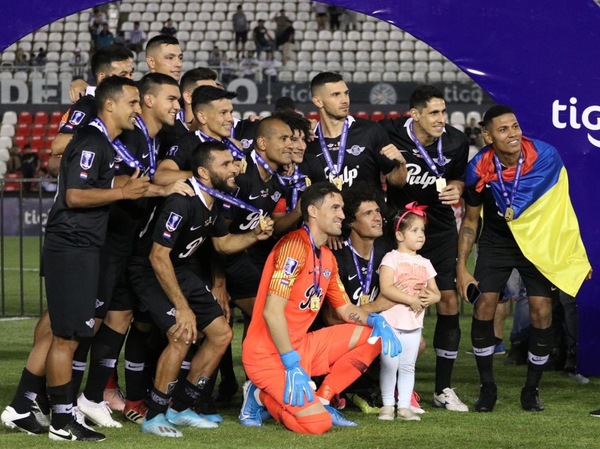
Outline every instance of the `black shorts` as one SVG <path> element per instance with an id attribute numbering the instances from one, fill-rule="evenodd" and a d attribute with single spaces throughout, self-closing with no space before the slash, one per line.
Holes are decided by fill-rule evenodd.
<path id="1" fill-rule="evenodd" d="M 95 317 L 101 319 L 105 319 L 108 310 L 113 310 L 112 305 L 114 298 L 116 286 L 126 278 L 126 273 L 128 257 L 117 255 L 101 250 L 100 253 L 100 269 L 98 294 L 95 306 L 96 308 Z"/>
<path id="2" fill-rule="evenodd" d="M 513 268 L 518 271 L 524 283 L 528 296 L 539 296 L 553 298 L 556 294 L 556 289 L 548 279 L 526 258 L 518 247 L 514 248 L 500 247 L 501 248 L 489 247 L 480 247 L 476 264 L 474 276 L 479 283 L 479 288 L 482 293 L 492 292 L 497 293 L 503 293 Z"/>
<path id="3" fill-rule="evenodd" d="M 130 275 L 131 284 L 135 293 L 141 302 L 142 308 L 149 312 L 154 322 L 163 332 L 167 332 L 176 323 L 175 312 L 175 307 L 163 290 L 151 267 L 131 265 L 128 271 Z M 204 281 L 188 269 L 176 269 L 176 276 L 181 290 L 196 318 L 198 330 L 202 331 L 217 318 L 224 315 L 221 307 Z"/>
<path id="4" fill-rule="evenodd" d="M 437 237 L 427 237 L 425 244 L 419 253 L 424 258 L 429 259 L 437 273 L 435 280 L 440 291 L 456 289 L 456 272 L 458 245 L 458 235 L 455 233 Z"/>
<path id="5" fill-rule="evenodd" d="M 48 308 L 53 335 L 65 338 L 75 338 L 82 339 L 94 336 L 95 312 L 95 306 L 98 290 L 100 266 L 99 249 L 84 249 L 61 247 L 50 244 L 46 241 L 43 254 L 43 260 Z"/>
<path id="6" fill-rule="evenodd" d="M 224 269 L 226 276 L 226 288 L 232 300 L 237 300 L 256 297 L 261 278 L 261 273 L 246 252 L 226 256 Z"/>
<path id="7" fill-rule="evenodd" d="M 244 32 L 236 32 L 235 35 L 235 42 L 236 44 L 240 43 L 240 42 L 245 44 L 247 42 L 247 38 L 248 32 L 246 31 L 242 31 Z"/>

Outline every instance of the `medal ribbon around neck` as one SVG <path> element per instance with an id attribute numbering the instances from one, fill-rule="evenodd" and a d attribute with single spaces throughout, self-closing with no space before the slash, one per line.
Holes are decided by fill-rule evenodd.
<path id="1" fill-rule="evenodd" d="M 144 121 L 141 116 L 136 116 L 136 123 L 143 133 L 146 139 L 147 144 L 149 152 L 149 175 L 152 180 L 156 172 L 156 138 L 150 138 L 148 129 Z"/>
<path id="2" fill-rule="evenodd" d="M 369 295 L 369 291 L 372 281 L 373 276 L 374 252 L 374 245 L 371 249 L 370 256 L 368 263 L 366 278 L 363 281 L 362 270 L 358 260 L 358 257 L 353 246 L 350 238 L 348 238 L 347 243 L 351 251 L 355 268 L 357 275 L 363 294 Z"/>
<path id="3" fill-rule="evenodd" d="M 234 159 L 244 159 L 245 157 L 244 153 L 228 138 L 222 138 L 221 142 L 227 145 Z M 200 130 L 198 130 L 199 135 L 206 141 L 213 141 L 218 142 L 218 140 L 214 138 L 209 136 Z"/>
<path id="4" fill-rule="evenodd" d="M 440 173 L 435 163 L 422 144 L 418 139 L 414 133 L 413 126 L 414 121 L 410 123 L 408 129 L 409 135 L 416 145 L 419 152 L 431 171 L 438 177 L 443 177 L 444 172 Z M 445 164 L 444 159 L 442 145 L 442 137 L 440 136 L 437 143 L 438 163 L 443 169 Z"/>
<path id="5" fill-rule="evenodd" d="M 220 191 L 211 188 L 203 184 L 192 176 L 189 180 L 193 187 L 197 195 L 200 196 L 199 190 L 201 190 L 216 198 L 225 202 L 233 205 L 242 209 L 257 213 L 262 214 L 262 210 L 255 207 L 246 203 L 238 198 L 232 196 Z"/>
<path id="6" fill-rule="evenodd" d="M 316 129 L 316 133 L 326 162 L 331 174 L 335 177 L 340 177 L 343 169 L 343 164 L 345 156 L 349 125 L 349 118 L 345 119 L 340 139 L 339 150 L 337 160 L 337 164 L 334 166 L 331 156 L 324 138 L 321 123 L 319 123 Z"/>
<path id="7" fill-rule="evenodd" d="M 498 157 L 494 154 L 494 161 L 498 178 L 498 181 L 502 194 L 507 209 L 512 207 L 517 191 L 522 172 L 522 168 L 524 161 L 523 153 L 521 151 L 516 169 L 512 190 L 509 196 L 503 177 L 502 172 L 502 167 Z M 506 210 L 503 212 L 506 213 Z"/>
<path id="8" fill-rule="evenodd" d="M 313 252 L 313 264 L 314 268 L 313 273 L 313 284 L 315 288 L 315 293 L 319 298 L 321 294 L 320 281 L 321 283 L 322 266 L 322 262 L 321 257 L 318 258 L 319 264 L 318 269 L 317 269 L 316 246 L 311 232 L 309 228 L 306 224 L 303 224 L 303 228 L 307 233 L 311 243 Z M 318 279 L 317 276 L 317 272 L 318 270 Z"/>

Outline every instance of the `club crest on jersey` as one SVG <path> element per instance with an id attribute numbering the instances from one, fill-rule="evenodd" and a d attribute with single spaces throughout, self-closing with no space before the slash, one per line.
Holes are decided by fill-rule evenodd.
<path id="1" fill-rule="evenodd" d="M 104 305 L 104 302 L 99 300 L 100 299 L 96 299 L 95 308 L 97 309 Z"/>
<path id="2" fill-rule="evenodd" d="M 323 273 L 323 276 L 326 278 L 324 279 L 329 279 L 331 275 L 331 271 L 329 269 L 325 269 Z"/>
<path id="3" fill-rule="evenodd" d="M 175 317 L 176 315 L 176 310 L 177 309 L 173 308 L 166 312 L 167 315 Z"/>
<path id="4" fill-rule="evenodd" d="M 276 191 L 272 196 L 271 194 L 271 198 L 274 202 L 278 202 L 281 197 L 281 193 L 278 191 Z"/>
<path id="5" fill-rule="evenodd" d="M 353 145 L 353 146 L 347 149 L 346 148 L 346 152 L 354 156 L 359 156 L 365 149 L 365 147 L 361 147 L 357 145 Z"/>
<path id="6" fill-rule="evenodd" d="M 253 139 L 242 139 L 241 141 L 243 148 L 244 149 L 248 149 L 253 143 Z"/>
<path id="7" fill-rule="evenodd" d="M 92 318 L 87 321 L 85 321 L 85 323 L 88 327 L 93 328 L 95 324 L 95 320 L 96 319 Z"/>
<path id="8" fill-rule="evenodd" d="M 173 212 L 171 212 L 169 216 L 167 221 L 166 226 L 167 231 L 171 232 L 175 231 L 182 220 L 182 216 L 177 214 Z"/>
<path id="9" fill-rule="evenodd" d="M 292 275 L 296 269 L 298 265 L 298 261 L 297 260 L 290 257 L 289 256 L 286 260 L 283 270 L 284 274 L 288 276 Z"/>
<path id="10" fill-rule="evenodd" d="M 92 167 L 95 156 L 95 153 L 91 151 L 84 150 L 81 155 L 80 162 L 81 169 L 88 170 Z"/>
<path id="11" fill-rule="evenodd" d="M 74 112 L 70 120 L 69 119 L 69 124 L 76 126 L 80 124 L 84 118 L 86 114 L 84 112 L 80 111 L 74 111 Z"/>

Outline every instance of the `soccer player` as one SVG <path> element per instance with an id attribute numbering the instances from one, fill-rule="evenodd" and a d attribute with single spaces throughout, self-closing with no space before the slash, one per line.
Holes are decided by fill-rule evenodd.
<path id="1" fill-rule="evenodd" d="M 329 72 L 324 72 L 315 76 L 311 82 L 312 101 L 319 110 L 320 122 L 315 131 L 316 138 L 308 144 L 307 152 L 316 156 L 321 164 L 325 176 L 340 190 L 351 186 L 360 179 L 367 182 L 377 189 L 381 191 L 381 173 L 385 174 L 389 185 L 404 185 L 406 171 L 404 165 L 404 158 L 394 145 L 390 144 L 387 136 L 376 122 L 355 118 L 349 115 L 350 102 L 349 89 L 340 74 Z"/>
<path id="2" fill-rule="evenodd" d="M 273 222 L 266 217 L 261 226 L 243 234 L 233 235 L 228 233 L 217 199 L 237 203 L 236 199 L 228 195 L 236 189 L 235 178 L 239 171 L 227 146 L 219 142 L 210 141 L 202 143 L 194 150 L 191 163 L 194 176 L 187 181 L 196 193 L 193 197 L 174 195 L 168 196 L 161 208 L 151 215 L 151 220 L 140 233 L 140 240 L 129 269 L 134 290 L 158 326 L 167 336 L 168 344 L 159 359 L 154 385 L 149 398 L 147 415 L 142 425 L 142 431 L 166 437 L 178 437 L 182 435 L 173 425 L 209 428 L 218 425 L 191 411 L 232 338 L 232 332 L 221 307 L 209 289 L 208 282 L 193 271 L 187 262 L 210 236 L 216 250 L 227 255 L 238 252 L 259 241 L 269 238 L 273 230 Z M 199 330 L 206 337 L 192 360 L 190 371 L 185 381 L 175 390 L 178 372 L 190 345 L 196 342 Z M 173 405 L 168 406 L 173 397 Z"/>
<path id="3" fill-rule="evenodd" d="M 292 232 L 281 239 L 269 256 L 263 274 L 251 324 L 243 348 L 243 364 L 250 380 L 244 387 L 244 401 L 240 415 L 241 424 L 249 426 L 260 426 L 265 407 L 276 420 L 292 431 L 309 434 L 322 434 L 333 425 L 354 426 L 329 405 L 331 398 L 342 391 L 365 371 L 371 362 L 381 351 L 395 358 L 401 349 L 389 326 L 381 316 L 368 313 L 351 303 L 340 280 L 336 263 L 332 253 L 324 244 L 329 236 L 339 236 L 342 230 L 343 202 L 339 190 L 330 183 L 317 183 L 305 191 L 302 201 L 303 228 Z M 348 323 L 307 333 L 326 297 L 341 318 Z M 319 389 L 313 394 L 310 377 L 327 374 Z M 377 341 L 381 336 L 381 346 Z"/>
<path id="4" fill-rule="evenodd" d="M 109 77 L 96 90 L 98 118 L 80 131 L 67 147 L 61 169 L 58 195 L 48 218 L 43 258 L 49 312 L 52 329 L 52 341 L 46 357 L 45 371 L 52 414 L 52 419 L 48 434 L 51 440 L 104 440 L 104 436 L 85 427 L 75 420 L 72 409 L 71 361 L 79 340 L 94 335 L 94 316 L 99 274 L 99 249 L 104 242 L 108 217 L 108 204 L 121 199 L 136 199 L 144 195 L 148 188 L 149 177 L 138 178 L 138 171 L 131 177 L 114 178 L 114 150 L 111 142 L 124 130 L 133 129 L 136 116 L 139 112 L 139 94 L 134 81 L 121 77 Z M 17 397 L 16 401 L 29 407 L 30 398 Z M 41 376 L 44 372 L 31 374 Z"/>
<path id="5" fill-rule="evenodd" d="M 126 279 L 127 264 L 132 252 L 135 232 L 149 201 L 145 198 L 134 201 L 118 201 L 111 205 L 105 245 L 101 248 L 101 280 L 96 305 L 96 324 L 99 328 L 93 340 L 91 352 L 90 367 L 86 388 L 78 400 L 78 408 L 89 420 L 103 427 L 121 427 L 120 423 L 112 418 L 107 405 L 103 401 L 104 388 L 115 367 L 122 344 L 132 319 L 134 306 L 137 302 Z M 130 131 L 124 131 L 119 137 L 120 144 L 116 144 L 118 151 L 115 163 L 117 173 L 131 175 L 138 167 L 144 175 L 154 176 L 158 154 L 157 135 L 164 125 L 172 125 L 179 110 L 179 84 L 171 77 L 157 73 L 150 73 L 143 77 L 139 84 L 142 107 L 140 116 L 136 118 L 136 127 Z M 194 196 L 194 190 L 182 181 L 166 186 L 150 185 L 145 197 L 167 196 L 173 193 Z M 77 367 L 82 377 L 87 357 L 87 347 Z M 79 382 L 74 388 L 75 396 L 79 389 Z M 82 352 L 83 341 L 76 354 Z"/>
<path id="6" fill-rule="evenodd" d="M 481 382 L 479 398 L 474 406 L 477 412 L 491 412 L 496 404 L 497 390 L 493 370 L 493 360 L 495 341 L 493 320 L 499 297 L 513 269 L 517 269 L 525 285 L 529 299 L 531 325 L 526 382 L 521 391 L 521 407 L 527 411 L 540 411 L 545 408 L 539 398 L 538 388 L 551 348 L 552 299 L 561 289 L 574 297 L 585 279 L 591 278 L 591 269 L 580 235 L 576 217 L 569 199 L 567 174 L 559 155 L 553 147 L 541 141 L 526 138 L 523 134 L 514 112 L 509 106 L 495 105 L 484 114 L 483 123 L 485 140 L 492 143 L 485 147 L 469 162 L 466 178 L 466 214 L 459 233 L 457 276 L 457 285 L 463 298 L 468 298 L 468 291 L 477 285 L 482 295 L 475 304 L 471 334 L 472 343 Z M 477 233 L 479 218 L 483 207 L 483 222 L 474 277 L 467 272 L 466 263 Z M 555 246 L 559 251 L 552 250 L 549 245 Z"/>
<path id="7" fill-rule="evenodd" d="M 178 39 L 173 36 L 161 34 L 150 39 L 146 45 L 146 62 L 151 73 L 160 73 L 168 75 L 179 81 L 182 75 L 183 55 Z"/>
<path id="8" fill-rule="evenodd" d="M 442 296 L 437 306 L 437 321 L 433 343 L 436 353 L 436 375 L 434 397 L 434 405 L 452 411 L 467 412 L 469 407 L 462 403 L 451 386 L 451 377 L 460 342 L 460 332 L 456 286 L 457 227 L 452 205 L 459 203 L 464 187 L 464 176 L 469 150 L 468 140 L 464 134 L 446 123 L 446 108 L 443 93 L 433 86 L 423 85 L 414 90 L 409 100 L 411 117 L 379 122 L 388 135 L 391 141 L 402 153 L 406 162 L 406 182 L 396 186 L 389 184 L 387 195 L 389 205 L 395 209 L 403 209 L 405 205 L 415 201 L 428 207 L 427 241 L 419 254 L 431 261 L 437 273 L 436 281 Z"/>

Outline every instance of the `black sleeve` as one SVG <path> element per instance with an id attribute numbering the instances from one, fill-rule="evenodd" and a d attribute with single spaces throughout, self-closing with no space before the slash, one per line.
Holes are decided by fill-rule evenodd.
<path id="1" fill-rule="evenodd" d="M 61 134 L 74 134 L 77 130 L 87 126 L 92 119 L 96 118 L 97 114 L 96 108 L 92 107 L 92 103 L 89 99 L 83 98 L 75 103 L 66 113 L 66 118 L 61 125 L 59 132 Z"/>
<path id="2" fill-rule="evenodd" d="M 396 164 L 385 156 L 381 154 L 381 149 L 391 143 L 391 141 L 388 135 L 379 123 L 374 123 L 371 129 L 371 133 L 373 137 L 373 151 L 375 151 L 375 155 L 380 171 L 384 174 L 391 172 L 396 166 Z"/>
<path id="3" fill-rule="evenodd" d="M 476 183 L 472 186 L 465 188 L 463 196 L 465 200 L 466 204 L 472 207 L 478 207 L 483 203 L 482 195 L 476 191 Z"/>
<path id="4" fill-rule="evenodd" d="M 219 211 L 211 230 L 210 235 L 213 237 L 223 237 L 229 234 L 228 227 L 224 216 L 222 212 L 223 211 Z"/>
<path id="5" fill-rule="evenodd" d="M 455 163 L 451 172 L 449 173 L 447 178 L 451 180 L 463 181 L 464 182 L 469 153 L 469 139 L 462 132 L 458 131 L 456 134 L 458 138 L 459 142 L 457 148 L 456 158 Z"/>
<path id="6" fill-rule="evenodd" d="M 164 202 L 159 214 L 154 230 L 152 239 L 156 243 L 172 249 L 180 234 L 191 215 L 190 201 L 185 197 L 175 194 L 167 197 Z"/>
<path id="7" fill-rule="evenodd" d="M 189 139 L 188 135 L 186 135 L 176 140 L 174 145 L 168 150 L 165 160 L 171 160 L 175 162 L 180 170 L 190 170 L 190 162 L 192 154 L 193 146 L 189 143 Z"/>
<path id="8" fill-rule="evenodd" d="M 88 135 L 70 142 L 66 148 L 70 150 L 64 152 L 68 160 L 61 163 L 67 162 L 66 173 L 66 189 L 93 189 L 101 174 L 103 164 L 107 164 L 107 168 L 110 161 L 105 161 L 104 157 L 105 150 L 101 146 L 104 142 L 100 144 L 97 140 Z"/>
<path id="9" fill-rule="evenodd" d="M 300 172 L 308 176 L 312 183 L 327 181 L 324 171 L 317 157 L 312 154 L 305 153 L 303 162 L 299 168 Z"/>

